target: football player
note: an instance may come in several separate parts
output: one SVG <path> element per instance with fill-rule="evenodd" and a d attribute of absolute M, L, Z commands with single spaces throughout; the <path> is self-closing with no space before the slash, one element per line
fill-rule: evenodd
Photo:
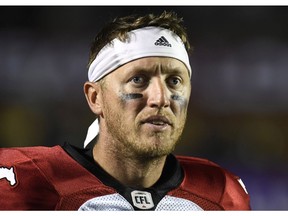
<path fill-rule="evenodd" d="M 172 12 L 164 12 L 159 15 L 150 14 L 142 16 L 132 16 L 117 18 L 102 29 L 93 42 L 91 49 L 88 76 L 88 80 L 84 85 L 84 91 L 88 104 L 97 119 L 89 128 L 83 148 L 77 148 L 67 143 L 60 146 L 44 147 L 9 148 L 0 150 L 0 209 L 7 210 L 160 210 L 250 210 L 249 197 L 240 179 L 228 171 L 205 159 L 172 155 L 172 153 L 182 133 L 185 124 L 191 89 L 191 81 L 192 71 L 189 59 L 190 44 L 181 18 Z"/>

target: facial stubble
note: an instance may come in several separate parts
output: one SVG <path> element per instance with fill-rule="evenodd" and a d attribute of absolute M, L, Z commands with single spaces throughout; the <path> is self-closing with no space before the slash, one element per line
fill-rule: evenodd
<path fill-rule="evenodd" d="M 123 107 L 132 100 L 139 100 L 144 96 L 141 94 L 121 94 L 120 97 L 119 104 L 116 106 L 111 106 L 108 101 L 104 101 L 104 109 L 106 114 L 105 119 L 111 141 L 112 146 L 110 146 L 112 151 L 117 151 L 117 154 L 121 155 L 127 158 L 137 158 L 142 160 L 159 158 L 167 155 L 174 151 L 175 147 L 179 141 L 181 137 L 184 127 L 186 120 L 186 109 L 182 109 L 182 115 L 183 120 L 178 123 L 178 125 L 174 125 L 171 129 L 173 133 L 169 133 L 165 131 L 157 132 L 153 132 L 141 131 L 141 125 L 134 122 L 129 123 L 125 117 L 114 109 L 118 106 Z M 171 99 L 177 98 L 178 102 L 183 101 L 182 97 L 177 96 Z M 147 139 L 143 138 L 143 133 L 147 135 Z M 178 99 L 182 98 L 182 100 Z"/>

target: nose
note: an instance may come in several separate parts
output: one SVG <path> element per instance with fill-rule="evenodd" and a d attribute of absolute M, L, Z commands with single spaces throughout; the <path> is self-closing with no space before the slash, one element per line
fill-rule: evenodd
<path fill-rule="evenodd" d="M 156 108 L 169 107 L 170 105 L 169 95 L 169 91 L 167 87 L 166 82 L 162 80 L 159 78 L 154 78 L 156 79 L 152 79 L 149 85 L 149 91 L 148 96 L 147 103 L 149 107 Z"/>

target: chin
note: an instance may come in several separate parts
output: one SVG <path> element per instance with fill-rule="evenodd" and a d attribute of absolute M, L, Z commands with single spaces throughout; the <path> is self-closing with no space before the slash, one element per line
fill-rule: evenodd
<path fill-rule="evenodd" d="M 162 143 L 153 143 L 155 144 L 151 146 L 151 144 L 150 142 L 150 146 L 146 146 L 146 148 L 142 148 L 138 149 L 136 154 L 140 157 L 143 158 L 147 158 L 145 159 L 152 158 L 150 159 L 158 158 L 166 156 L 170 154 L 174 151 L 175 147 L 175 145 L 167 145 L 167 142 L 166 145 Z"/>

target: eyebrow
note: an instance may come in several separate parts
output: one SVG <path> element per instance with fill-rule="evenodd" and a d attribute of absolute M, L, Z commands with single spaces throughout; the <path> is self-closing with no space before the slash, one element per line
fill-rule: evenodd
<path fill-rule="evenodd" d="M 180 75 L 184 75 L 186 72 L 190 78 L 189 71 L 185 68 L 187 70 L 181 70 L 177 67 L 173 68 L 165 67 L 161 66 L 161 74 L 169 74 Z M 134 70 L 129 71 L 129 73 L 141 73 L 145 74 L 148 73 L 153 74 L 157 72 L 157 74 L 159 70 L 157 67 L 156 71 L 154 68 L 149 68 L 141 66 L 138 66 L 133 69 Z"/>

